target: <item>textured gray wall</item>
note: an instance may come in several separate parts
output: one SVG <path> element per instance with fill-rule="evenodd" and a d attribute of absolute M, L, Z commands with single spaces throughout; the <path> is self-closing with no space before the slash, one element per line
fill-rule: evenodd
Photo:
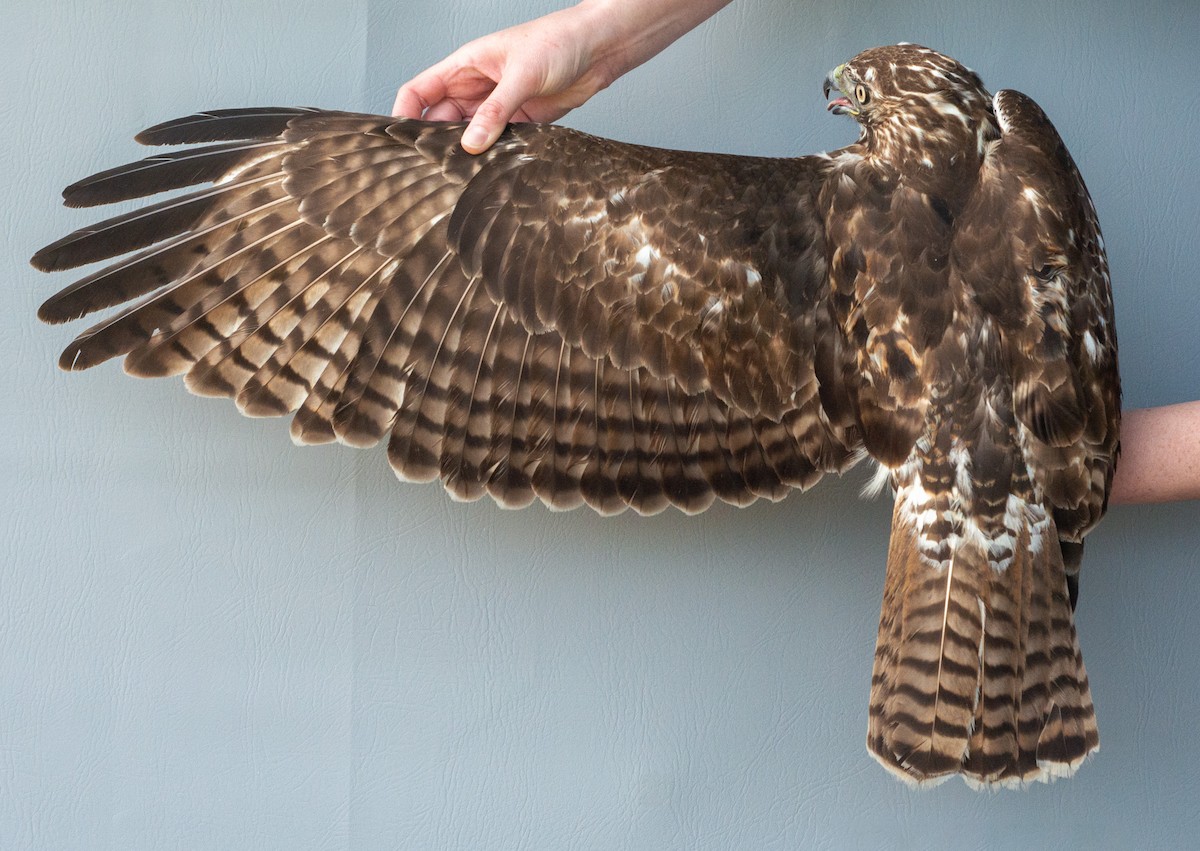
<path fill-rule="evenodd" d="M 398 82 L 468 38 L 551 7 L 549 0 L 311 0 L 169 4 L 159 0 L 5 1 L 0 17 L 2 228 L 0 327 L 3 534 L 0 538 L 0 848 L 451 848 L 1178 847 L 1200 832 L 1200 741 L 1194 733 L 1200 665 L 1198 505 L 1114 509 L 1090 543 L 1078 622 L 1101 722 L 1102 750 L 1075 779 L 1018 793 L 974 794 L 958 782 L 916 793 L 879 770 L 862 747 L 889 510 L 856 497 L 861 474 L 777 505 L 643 519 L 452 504 L 437 488 L 396 484 L 380 452 L 292 448 L 283 422 L 247 422 L 228 404 L 189 397 L 178 381 L 134 382 L 113 365 L 70 377 L 52 366 L 71 332 L 36 325 L 35 306 L 62 282 L 32 273 L 24 261 L 35 248 L 90 219 L 55 203 L 66 182 L 139 154 L 128 139 L 137 128 L 202 107 L 298 102 L 386 111 Z M 801 153 L 850 141 L 853 125 L 825 114 L 818 84 L 827 70 L 868 45 L 911 39 L 944 49 L 976 68 L 991 86 L 1023 88 L 1054 116 L 1092 188 L 1111 251 L 1128 404 L 1140 406 L 1200 397 L 1196 233 L 1200 221 L 1198 8 L 1191 0 L 1088 4 L 744 0 L 569 118 L 579 128 L 646 143 L 771 154 Z"/>

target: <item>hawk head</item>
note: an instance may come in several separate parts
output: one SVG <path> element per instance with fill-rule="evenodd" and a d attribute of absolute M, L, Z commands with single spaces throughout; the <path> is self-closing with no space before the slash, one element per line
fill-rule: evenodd
<path fill-rule="evenodd" d="M 826 97 L 835 89 L 840 95 L 829 102 L 828 109 L 834 114 L 851 115 L 862 127 L 862 140 L 875 155 L 898 160 L 918 153 L 918 158 L 932 161 L 939 145 L 949 151 L 961 150 L 965 142 L 982 144 L 981 135 L 993 136 L 995 127 L 991 114 L 991 97 L 976 74 L 955 60 L 930 49 L 910 43 L 869 49 L 829 72 L 822 86 Z"/>

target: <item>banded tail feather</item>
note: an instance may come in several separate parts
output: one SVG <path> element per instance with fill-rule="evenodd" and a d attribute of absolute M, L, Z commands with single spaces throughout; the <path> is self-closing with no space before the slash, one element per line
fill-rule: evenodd
<path fill-rule="evenodd" d="M 1013 786 L 1070 775 L 1099 745 L 1096 719 L 1075 627 L 1061 551 L 1053 520 L 1038 504 L 1009 495 L 1000 526 L 988 529 L 948 500 L 932 497 L 919 479 L 897 490 L 869 706 L 868 749 L 883 766 L 908 782 L 937 783 L 959 773 L 972 784 Z M 940 526 L 938 539 L 929 533 Z"/>

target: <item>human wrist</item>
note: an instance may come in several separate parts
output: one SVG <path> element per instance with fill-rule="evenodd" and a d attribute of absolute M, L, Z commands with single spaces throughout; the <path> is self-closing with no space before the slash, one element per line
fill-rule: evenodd
<path fill-rule="evenodd" d="M 590 64 L 604 80 L 602 87 L 648 60 L 726 5 L 731 0 L 659 0 L 653 3 L 646 0 L 582 0 L 572 9 L 576 12 L 581 38 L 589 46 Z"/>

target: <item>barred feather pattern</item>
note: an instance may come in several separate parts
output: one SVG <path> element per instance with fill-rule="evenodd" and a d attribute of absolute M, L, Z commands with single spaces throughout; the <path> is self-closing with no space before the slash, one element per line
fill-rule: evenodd
<path fill-rule="evenodd" d="M 515 128 L 488 156 L 471 158 L 455 145 L 462 127 L 347 114 L 291 109 L 217 112 L 146 130 L 141 139 L 157 142 L 218 142 L 100 173 L 66 190 L 67 203 L 90 206 L 215 178 L 216 184 L 76 232 L 39 252 L 34 264 L 52 270 L 135 252 L 59 293 L 42 307 L 42 318 L 56 322 L 142 298 L 87 330 L 62 354 L 61 366 L 79 370 L 123 354 L 127 371 L 138 376 L 184 375 L 188 388 L 201 395 L 231 397 L 247 416 L 292 415 L 295 441 L 372 446 L 387 436 L 389 461 L 401 479 L 442 482 L 457 499 L 491 498 L 514 508 L 538 500 L 557 510 L 587 505 L 601 512 L 700 511 L 717 499 L 739 505 L 809 487 L 826 472 L 843 470 L 858 458 L 855 429 L 833 423 L 821 404 L 810 351 L 785 356 L 765 405 L 744 390 L 765 384 L 737 370 L 767 371 L 761 354 L 732 362 L 735 338 L 768 334 L 797 349 L 812 345 L 805 314 L 790 320 L 788 298 L 817 301 L 819 289 L 793 274 L 790 295 L 743 291 L 772 267 L 747 250 L 680 268 L 690 252 L 672 242 L 697 236 L 673 222 L 645 221 L 674 154 L 612 143 L 557 128 Z M 600 198 L 563 179 L 570 140 L 595 162 L 639 163 L 633 187 L 613 181 Z M 817 265 L 817 231 L 801 235 Z M 539 144 L 561 147 L 563 156 L 529 152 Z M 765 328 L 740 332 L 748 317 Z M 557 218 L 538 206 L 557 202 Z"/>
<path fill-rule="evenodd" d="M 1100 744 L 1094 709 L 1073 620 L 1065 569 L 1053 518 L 1042 506 L 1019 446 L 1019 430 L 1011 406 L 1003 404 L 1004 383 L 995 380 L 983 397 L 934 394 L 932 428 L 915 443 L 911 457 L 890 475 L 897 490 L 871 692 L 868 748 L 884 766 L 909 782 L 934 783 L 959 773 L 973 784 L 1015 786 L 1071 774 Z M 955 370 L 970 375 L 973 365 L 959 361 Z M 985 371 L 991 364 L 983 351 L 976 366 Z"/>

